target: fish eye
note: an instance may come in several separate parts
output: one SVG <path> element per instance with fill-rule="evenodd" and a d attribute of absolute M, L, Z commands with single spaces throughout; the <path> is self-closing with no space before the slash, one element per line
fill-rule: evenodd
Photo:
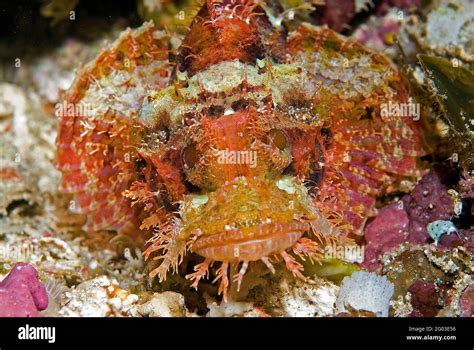
<path fill-rule="evenodd" d="M 272 144 L 273 144 L 278 148 L 281 150 L 285 149 L 287 146 L 287 138 L 285 134 L 282 130 L 278 129 L 271 129 L 269 132 L 269 138 Z"/>
<path fill-rule="evenodd" d="M 199 155 L 197 150 L 195 144 L 190 144 L 183 149 L 182 154 L 182 159 L 184 163 L 187 168 L 192 168 L 195 166 L 199 159 Z"/>

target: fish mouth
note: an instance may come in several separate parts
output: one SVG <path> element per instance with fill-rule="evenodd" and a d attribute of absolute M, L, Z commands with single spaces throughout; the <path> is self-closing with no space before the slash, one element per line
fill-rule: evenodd
<path fill-rule="evenodd" d="M 191 247 L 192 251 L 206 258 L 214 260 L 231 262 L 248 261 L 257 261 L 263 257 L 278 253 L 294 245 L 310 227 L 309 222 L 306 222 L 294 220 L 293 222 L 283 223 L 264 223 L 254 226 L 230 229 L 223 232 L 207 236 L 198 237 L 193 243 Z"/>

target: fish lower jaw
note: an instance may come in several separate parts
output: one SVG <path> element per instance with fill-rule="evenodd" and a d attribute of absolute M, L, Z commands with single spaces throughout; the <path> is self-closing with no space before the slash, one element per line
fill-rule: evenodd
<path fill-rule="evenodd" d="M 243 229 L 234 229 L 209 236 L 202 236 L 195 241 L 191 248 L 192 251 L 206 258 L 216 261 L 234 262 L 245 261 L 256 261 L 260 259 L 280 252 L 294 245 L 303 235 L 308 228 L 308 223 L 295 221 L 290 223 L 279 223 L 263 224 Z"/>

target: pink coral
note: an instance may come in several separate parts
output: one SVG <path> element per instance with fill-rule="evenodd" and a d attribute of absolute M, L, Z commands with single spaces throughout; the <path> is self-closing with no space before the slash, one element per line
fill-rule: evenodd
<path fill-rule="evenodd" d="M 43 284 L 38 280 L 38 276 L 36 270 L 31 265 L 19 263 L 10 271 L 8 276 L 0 283 L 0 317 L 41 317 L 40 311 L 45 310 L 48 305 L 48 298 L 46 290 Z"/>
<path fill-rule="evenodd" d="M 408 236 L 409 218 L 403 206 L 398 203 L 393 203 L 381 209 L 375 220 L 368 224 L 365 230 L 365 238 L 367 243 L 365 251 L 365 256 L 364 267 L 370 271 L 376 270 L 379 266 L 379 259 L 384 253 L 389 251 L 406 241 Z"/>
<path fill-rule="evenodd" d="M 372 49 L 383 51 L 388 47 L 394 45 L 393 35 L 398 33 L 401 26 L 400 22 L 398 20 L 388 17 L 383 18 L 378 18 L 373 20 L 374 23 L 370 25 L 365 24 L 361 25 L 354 33 L 353 36 L 357 41 L 366 46 Z"/>

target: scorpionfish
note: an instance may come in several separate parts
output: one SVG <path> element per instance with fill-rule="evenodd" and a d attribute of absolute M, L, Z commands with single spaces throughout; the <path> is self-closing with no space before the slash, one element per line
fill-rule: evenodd
<path fill-rule="evenodd" d="M 72 86 L 64 95 L 70 109 L 61 114 L 57 150 L 57 166 L 62 173 L 61 191 L 73 194 L 77 211 L 86 215 L 85 231 L 112 230 L 146 240 L 145 257 L 155 263 L 149 275 L 164 280 L 170 271 L 176 273 L 186 254 L 201 256 L 188 277 L 197 289 L 199 281 L 213 275 L 225 300 L 231 282 L 240 287 L 247 268 L 253 264 L 264 264 L 274 273 L 276 263 L 283 263 L 295 277 L 304 278 L 302 260 L 321 261 L 327 242 L 351 242 L 362 234 L 365 221 L 376 213 L 376 198 L 404 189 L 407 182 L 416 180 L 422 173 L 419 159 L 424 154 L 421 129 L 416 120 L 402 113 L 384 113 L 384 105 L 406 104 L 410 100 L 409 89 L 394 66 L 383 54 L 374 52 L 324 26 L 317 26 L 308 22 L 292 23 L 292 31 L 274 19 L 278 3 L 247 0 L 206 0 L 192 22 L 186 35 L 159 30 L 151 21 L 136 29 L 123 31 L 119 38 L 91 62 L 80 69 Z"/>

